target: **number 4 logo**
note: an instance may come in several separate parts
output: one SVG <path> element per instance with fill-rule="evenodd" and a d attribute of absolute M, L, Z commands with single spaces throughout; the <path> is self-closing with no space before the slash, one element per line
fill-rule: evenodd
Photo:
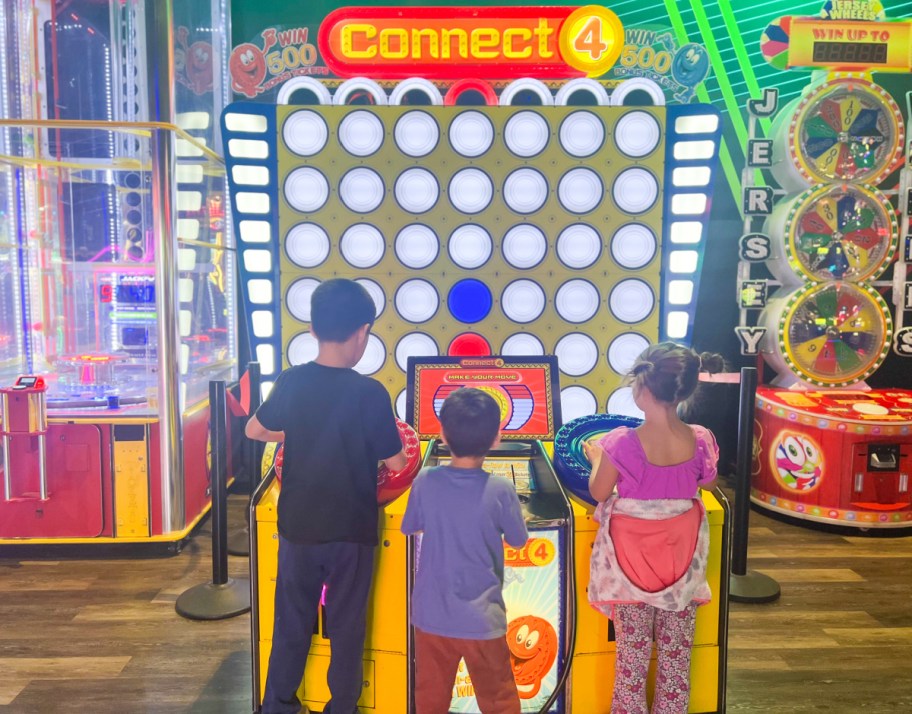
<path fill-rule="evenodd" d="M 573 47 L 580 54 L 588 53 L 593 62 L 600 60 L 602 56 L 609 47 L 608 43 L 602 41 L 602 23 L 600 17 L 592 17 L 589 21 L 582 29 L 574 41 Z"/>
<path fill-rule="evenodd" d="M 608 71 L 617 62 L 624 44 L 624 31 L 621 22 L 615 13 L 604 7 L 597 5 L 589 5 L 575 9 L 561 25 L 559 44 L 562 59 L 570 66 L 585 73 L 591 77 L 598 77 Z"/>

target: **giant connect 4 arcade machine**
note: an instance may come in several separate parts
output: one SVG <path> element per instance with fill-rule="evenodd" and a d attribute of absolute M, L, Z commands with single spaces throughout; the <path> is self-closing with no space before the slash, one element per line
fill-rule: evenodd
<path fill-rule="evenodd" d="M 622 85 L 611 96 L 596 79 L 615 63 L 623 34 L 617 16 L 601 6 L 504 8 L 342 8 L 321 19 L 317 44 L 330 78 L 296 77 L 288 82 L 309 95 L 309 105 L 236 102 L 223 112 L 222 127 L 249 334 L 267 390 L 282 368 L 313 359 L 317 343 L 310 331 L 310 296 L 321 280 L 342 276 L 362 283 L 375 300 L 377 316 L 366 352 L 356 368 L 387 386 L 401 419 L 412 421 L 406 407 L 409 366 L 431 358 L 554 361 L 553 411 L 566 422 L 600 413 L 636 414 L 630 393 L 620 382 L 636 355 L 652 342 L 668 338 L 688 343 L 692 332 L 721 128 L 720 114 L 707 104 L 624 106 Z M 398 530 L 406 498 L 385 504 L 367 647 L 363 709 L 398 714 L 408 710 L 407 543 Z M 527 61 L 453 56 L 445 60 L 356 60 L 350 50 L 371 35 L 353 36 L 352 26 L 385 28 L 383 37 L 409 37 L 400 26 L 418 28 L 436 43 L 442 27 L 463 36 L 489 26 L 537 34 L 536 56 Z M 546 711 L 593 711 L 610 697 L 613 660 L 607 620 L 585 606 L 589 548 L 595 533 L 589 504 L 573 500 L 577 523 L 573 539 L 583 554 L 566 579 L 578 582 L 579 634 L 574 665 L 579 681 L 553 700 Z M 275 560 L 275 482 L 268 477 L 254 496 L 252 562 L 258 613 L 254 615 L 255 706 L 259 706 L 269 653 Z M 722 671 L 718 603 L 704 624 L 705 656 L 695 655 L 694 681 L 704 681 L 692 711 L 717 711 Z M 314 707 L 325 701 L 326 641 L 317 627 L 302 696 Z M 553 691 L 567 660 L 565 638 L 561 655 L 547 665 L 548 686 L 523 699 L 523 711 L 539 711 Z M 721 563 L 721 508 L 716 503 L 715 568 Z M 478 711 L 473 696 L 453 703 L 454 711 Z M 584 37 L 601 40 L 582 51 Z M 550 469 L 549 443 L 540 452 Z"/>

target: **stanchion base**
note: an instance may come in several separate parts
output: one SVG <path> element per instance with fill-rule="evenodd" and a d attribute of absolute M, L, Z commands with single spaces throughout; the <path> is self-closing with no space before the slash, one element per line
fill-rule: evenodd
<path fill-rule="evenodd" d="M 229 532 L 227 538 L 227 551 L 230 555 L 248 557 L 250 553 L 250 534 L 246 525 L 245 527 Z"/>
<path fill-rule="evenodd" d="M 179 615 L 192 620 L 214 620 L 230 618 L 250 611 L 251 607 L 249 578 L 230 579 L 224 584 L 204 583 L 188 589 L 179 596 L 175 604 L 175 610 Z"/>
<path fill-rule="evenodd" d="M 751 603 L 763 603 L 772 602 L 780 598 L 781 592 L 780 586 L 775 580 L 764 574 L 749 570 L 743 575 L 731 574 L 729 581 L 729 599 L 736 602 Z"/>

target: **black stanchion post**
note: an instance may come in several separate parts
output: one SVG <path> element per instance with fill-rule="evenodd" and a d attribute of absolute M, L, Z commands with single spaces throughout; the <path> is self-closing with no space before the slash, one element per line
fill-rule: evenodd
<path fill-rule="evenodd" d="M 212 620 L 229 618 L 249 611 L 251 606 L 248 578 L 233 579 L 228 577 L 227 522 L 227 428 L 226 385 L 224 381 L 210 381 L 210 416 L 212 504 L 211 513 L 212 537 L 212 581 L 195 586 L 183 592 L 176 601 L 175 608 L 178 614 L 189 619 L 198 620 Z"/>
<path fill-rule="evenodd" d="M 730 579 L 729 599 L 738 602 L 759 603 L 770 602 L 779 598 L 781 593 L 779 584 L 767 575 L 747 570 L 748 527 L 749 523 L 751 467 L 753 452 L 753 434 L 755 398 L 758 379 L 756 367 L 741 368 L 735 496 L 732 547 L 732 565 Z"/>
<path fill-rule="evenodd" d="M 233 530 L 229 533 L 227 546 L 229 554 L 239 556 L 249 556 L 250 552 L 249 515 L 249 506 L 245 511 L 245 524 L 241 527 Z M 246 460 L 249 471 L 251 493 L 255 491 L 258 483 L 261 479 L 261 442 L 246 438 L 245 449 Z M 247 369 L 249 394 L 249 413 L 248 418 L 253 415 L 261 404 L 261 377 L 260 364 L 256 362 L 249 362 Z"/>

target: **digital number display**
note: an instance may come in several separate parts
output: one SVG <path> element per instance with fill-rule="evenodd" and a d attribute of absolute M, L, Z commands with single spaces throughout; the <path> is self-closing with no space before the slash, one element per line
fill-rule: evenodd
<path fill-rule="evenodd" d="M 120 303 L 137 304 L 149 304 L 154 303 L 156 298 L 155 285 L 151 283 L 144 283 L 140 284 L 132 283 L 114 285 L 108 284 L 103 284 L 100 288 L 100 301 L 103 303 L 109 303 L 115 300 Z"/>
<path fill-rule="evenodd" d="M 814 41 L 813 46 L 813 62 L 823 64 L 833 64 L 846 62 L 850 63 L 873 64 L 886 64 L 888 45 L 884 43 L 866 42 L 820 42 Z"/>

